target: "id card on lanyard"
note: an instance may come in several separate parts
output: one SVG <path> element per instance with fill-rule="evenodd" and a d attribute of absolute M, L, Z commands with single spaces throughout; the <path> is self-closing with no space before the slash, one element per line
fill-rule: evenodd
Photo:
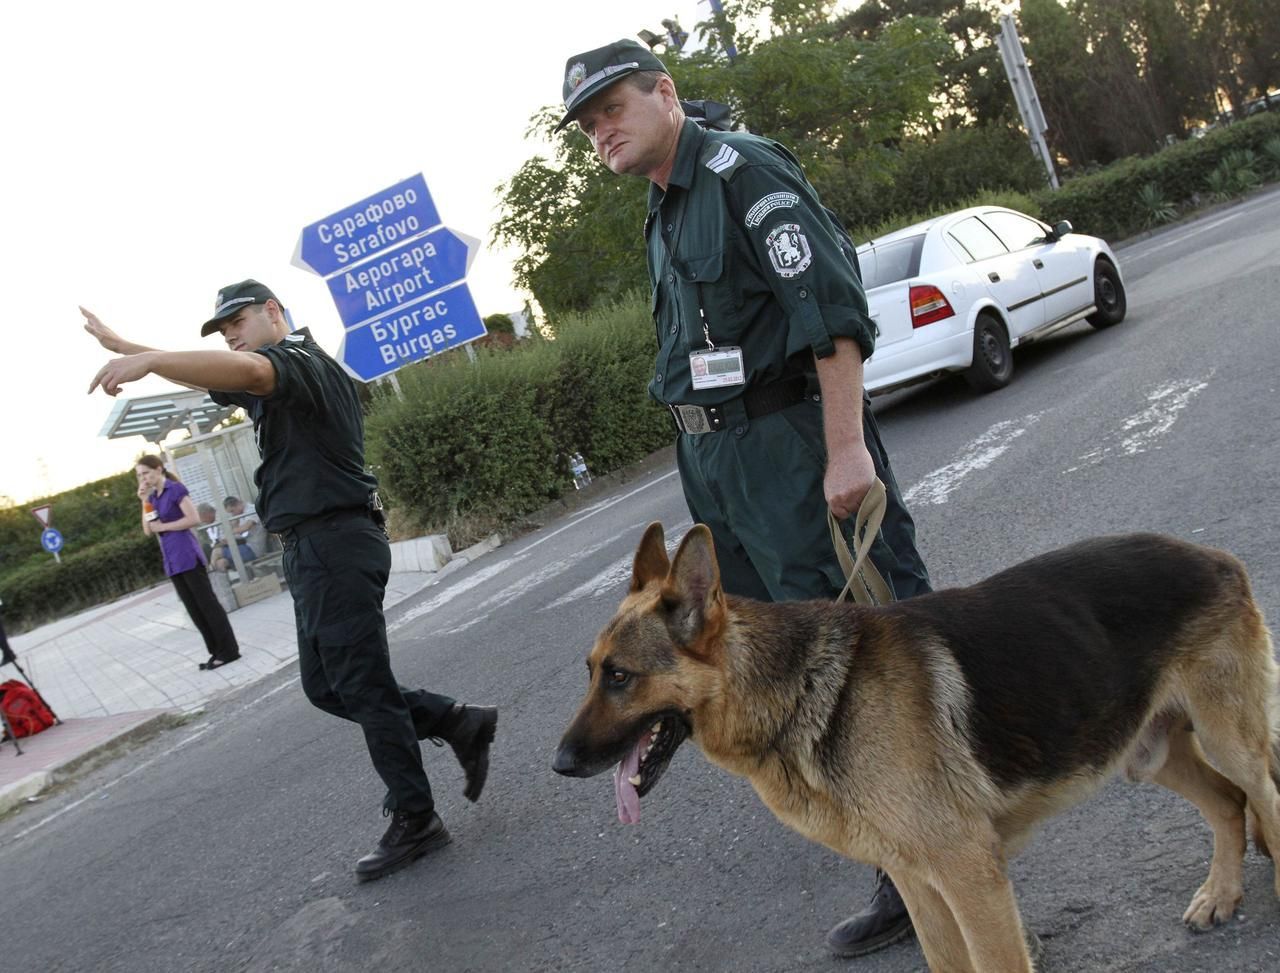
<path fill-rule="evenodd" d="M 689 357 L 693 389 L 698 390 L 745 384 L 745 375 L 742 352 L 739 347 L 713 347 L 692 353 Z"/>

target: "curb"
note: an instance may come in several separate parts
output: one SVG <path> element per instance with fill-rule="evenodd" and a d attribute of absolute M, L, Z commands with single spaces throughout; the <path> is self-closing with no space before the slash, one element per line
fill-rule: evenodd
<path fill-rule="evenodd" d="M 163 731 L 183 724 L 187 720 L 182 714 L 171 711 L 162 711 L 131 726 L 58 763 L 34 772 L 0 789 L 0 817 L 47 790 L 80 774 L 93 770 L 115 758 L 120 749 L 142 743 Z"/>

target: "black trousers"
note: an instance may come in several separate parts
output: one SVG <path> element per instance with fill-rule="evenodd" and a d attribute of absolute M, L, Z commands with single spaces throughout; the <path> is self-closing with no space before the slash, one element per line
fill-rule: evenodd
<path fill-rule="evenodd" d="M 213 591 L 204 565 L 198 565 L 194 568 L 171 576 L 171 580 L 181 600 L 201 635 L 211 657 L 222 660 L 229 660 L 238 657 L 240 653 L 237 640 L 226 613 Z"/>
<path fill-rule="evenodd" d="M 349 520 L 324 527 L 299 539 L 286 541 L 282 563 L 294 602 L 302 687 L 311 703 L 326 712 L 361 725 L 374 768 L 388 789 L 384 807 L 418 813 L 435 809 L 418 741 L 436 735 L 455 700 L 438 694 L 400 686 L 392 673 L 382 605 L 391 559 L 388 541 L 371 520 Z"/>
<path fill-rule="evenodd" d="M 681 434 L 677 443 L 677 459 L 686 501 L 693 520 L 711 528 L 725 592 L 768 602 L 836 597 L 846 583 L 829 536 L 824 489 L 826 454 L 821 403 L 806 399 L 797 404 L 725 430 L 695 435 Z M 863 439 L 887 494 L 886 516 L 869 555 L 898 600 L 931 591 L 929 575 L 916 546 L 914 523 L 904 502 L 868 400 L 863 396 Z M 852 518 L 842 524 L 847 537 L 852 537 Z"/>

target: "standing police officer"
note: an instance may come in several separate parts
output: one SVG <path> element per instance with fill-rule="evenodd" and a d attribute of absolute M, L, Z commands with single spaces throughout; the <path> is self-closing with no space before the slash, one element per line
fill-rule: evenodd
<path fill-rule="evenodd" d="M 748 134 L 707 131 L 686 117 L 668 71 L 646 46 L 626 39 L 573 57 L 565 63 L 563 128 L 575 120 L 609 170 L 650 179 L 649 211 L 644 228 L 659 350 L 649 393 L 670 409 L 678 427 L 677 459 L 690 516 L 711 527 L 725 591 L 764 600 L 836 597 L 846 583 L 830 541 L 824 507 L 843 521 L 853 515 L 877 475 L 886 485 L 889 509 L 869 556 L 898 599 L 930 590 L 927 572 L 915 546 L 915 535 L 862 386 L 862 362 L 874 349 L 874 332 L 861 283 L 835 225 L 792 155 L 779 144 Z M 891 881 L 882 872 L 870 908 L 830 930 L 827 944 L 840 956 L 862 955 L 897 941 L 911 932 L 909 916 Z"/>
<path fill-rule="evenodd" d="M 497 715 L 495 708 L 466 706 L 442 695 L 401 687 L 392 674 L 382 604 L 390 567 L 390 553 L 374 477 L 365 470 L 362 414 L 353 383 L 339 364 L 318 346 L 305 328 L 292 333 L 280 302 L 268 288 L 252 279 L 227 286 L 218 294 L 214 315 L 202 325 L 201 336 L 220 333 L 231 351 L 163 352 L 124 341 L 85 309 L 86 329 L 108 350 L 125 355 L 104 365 L 91 384 L 114 396 L 122 385 L 152 373 L 210 394 L 219 404 L 242 406 L 252 419 L 262 463 L 254 476 L 259 490 L 256 509 L 267 529 L 280 536 L 284 545 L 284 568 L 295 607 L 302 688 L 315 707 L 360 724 L 375 769 L 388 789 L 383 811 L 393 819 L 375 851 L 356 862 L 357 879 L 364 882 L 391 873 L 451 839 L 436 811 L 418 742 L 426 738 L 448 740 L 466 775 L 465 797 L 477 801 L 485 782 Z"/>

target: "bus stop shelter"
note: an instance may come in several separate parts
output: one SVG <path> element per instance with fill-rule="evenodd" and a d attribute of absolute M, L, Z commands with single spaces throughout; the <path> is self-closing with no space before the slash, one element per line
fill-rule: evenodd
<path fill-rule="evenodd" d="M 228 539 L 227 548 L 237 579 L 231 584 L 233 604 L 223 604 L 228 610 L 280 591 L 275 573 L 252 580 L 235 539 L 235 532 L 221 501 L 226 497 L 255 498 L 254 474 L 260 462 L 250 422 L 226 424 L 239 410 L 215 403 L 206 391 L 176 390 L 171 393 L 117 399 L 100 434 L 110 440 L 140 436 L 171 457 L 169 464 L 197 503 L 208 503 L 215 509 L 221 537 Z M 164 442 L 179 432 L 186 432 L 188 437 L 167 447 Z M 269 553 L 261 550 L 254 553 L 260 557 Z"/>

